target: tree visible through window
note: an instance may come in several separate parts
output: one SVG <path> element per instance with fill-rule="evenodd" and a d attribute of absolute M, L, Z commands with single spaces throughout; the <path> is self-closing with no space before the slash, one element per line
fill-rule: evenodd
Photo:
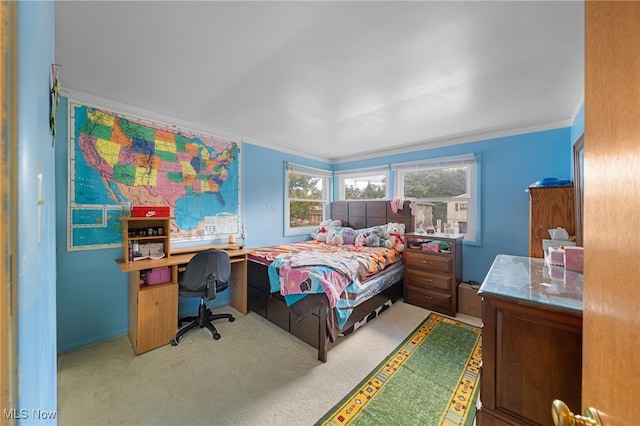
<path fill-rule="evenodd" d="M 478 183 L 475 171 L 475 158 L 471 155 L 459 157 L 435 159 L 419 162 L 396 165 L 397 194 L 414 200 L 432 205 L 432 215 L 431 222 L 428 217 L 426 222 L 436 224 L 439 219 L 445 232 L 445 226 L 452 230 L 454 222 L 458 222 L 461 233 L 466 234 L 465 239 L 474 240 L 476 227 L 475 220 L 476 205 L 475 188 Z"/>
<path fill-rule="evenodd" d="M 289 173 L 289 184 L 290 214 L 290 226 L 294 227 L 301 226 L 315 225 L 319 224 L 322 219 L 322 203 L 317 201 L 322 199 L 322 178 L 293 173 Z"/>
<path fill-rule="evenodd" d="M 329 172 L 288 164 L 287 167 L 287 183 L 286 187 L 287 209 L 286 220 L 288 219 L 285 234 L 290 235 L 304 233 L 317 228 L 319 224 L 324 218 L 329 199 Z"/>
<path fill-rule="evenodd" d="M 383 169 L 381 168 L 335 172 L 339 178 L 338 185 L 338 199 L 345 200 L 372 200 L 388 198 L 387 181 L 388 183 L 388 166 Z"/>
<path fill-rule="evenodd" d="M 464 197 L 467 193 L 467 167 L 448 168 L 428 170 L 404 173 L 404 187 L 405 197 L 418 199 L 424 201 L 430 201 L 434 204 L 432 208 L 433 218 L 433 225 L 440 219 L 442 224 L 452 225 L 454 221 L 458 221 L 460 226 L 460 232 L 465 233 L 467 226 L 467 219 L 466 215 L 457 217 L 450 212 L 449 202 L 435 200 L 446 198 L 455 198 Z M 459 207 L 453 210 L 459 212 Z M 455 205 L 461 204 L 456 201 Z"/>
<path fill-rule="evenodd" d="M 361 184 L 355 179 L 345 179 L 345 200 L 360 200 L 383 199 L 386 195 L 386 182 L 383 177 L 380 184 L 373 183 L 369 180 L 365 185 Z"/>

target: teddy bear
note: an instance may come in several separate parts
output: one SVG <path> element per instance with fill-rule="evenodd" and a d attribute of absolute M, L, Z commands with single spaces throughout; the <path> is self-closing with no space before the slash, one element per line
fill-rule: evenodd
<path fill-rule="evenodd" d="M 354 228 L 346 227 L 339 227 L 332 227 L 328 229 L 325 242 L 331 245 L 342 245 L 346 244 L 350 245 L 354 243 L 356 237 Z"/>
<path fill-rule="evenodd" d="M 358 234 L 357 235 L 354 241 L 354 245 L 360 247 L 366 246 L 365 245 L 365 240 L 367 236 L 368 235 L 364 232 Z"/>
<path fill-rule="evenodd" d="M 324 242 L 327 244 L 332 245 L 342 245 L 342 239 L 340 236 L 340 227 L 330 227 L 327 231 L 326 233 Z"/>
<path fill-rule="evenodd" d="M 327 220 L 321 221 L 317 230 L 311 233 L 311 238 L 316 241 L 325 242 L 328 230 L 332 228 L 332 227 L 341 226 L 341 221 L 328 219 Z"/>
<path fill-rule="evenodd" d="M 404 244 L 405 224 L 397 223 L 391 223 L 387 224 L 387 229 L 384 234 L 385 240 L 385 247 L 390 248 L 394 248 L 400 252 L 404 251 Z"/>
<path fill-rule="evenodd" d="M 364 245 L 368 247 L 384 247 L 385 245 L 384 232 L 382 227 L 378 226 L 373 226 L 369 234 L 365 239 Z"/>

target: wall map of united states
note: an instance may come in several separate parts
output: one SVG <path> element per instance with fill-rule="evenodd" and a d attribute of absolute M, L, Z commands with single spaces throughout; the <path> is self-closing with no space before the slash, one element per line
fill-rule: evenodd
<path fill-rule="evenodd" d="M 119 214 L 119 207 L 124 201 L 134 205 L 168 205 L 176 218 L 172 233 L 172 239 L 190 239 L 207 237 L 205 219 L 222 215 L 238 217 L 238 163 L 239 147 L 235 142 L 213 137 L 192 134 L 169 127 L 165 128 L 125 118 L 116 114 L 85 106 L 76 106 L 74 111 L 75 147 L 76 153 L 73 172 L 75 179 L 72 217 L 78 217 L 77 245 L 93 245 L 109 244 L 113 241 L 89 241 L 93 238 L 103 239 L 105 229 L 96 230 L 104 225 L 109 228 L 109 221 Z M 106 208 L 106 219 L 91 208 L 92 203 Z M 94 217 L 97 226 L 90 226 Z"/>

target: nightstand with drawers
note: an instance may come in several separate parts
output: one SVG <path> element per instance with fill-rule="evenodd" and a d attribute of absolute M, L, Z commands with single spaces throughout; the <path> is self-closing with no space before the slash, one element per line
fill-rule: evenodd
<path fill-rule="evenodd" d="M 462 281 L 462 247 L 463 235 L 455 236 L 451 234 L 421 234 L 407 233 L 405 237 L 404 262 L 404 301 L 431 310 L 452 316 L 456 316 L 458 284 Z"/>

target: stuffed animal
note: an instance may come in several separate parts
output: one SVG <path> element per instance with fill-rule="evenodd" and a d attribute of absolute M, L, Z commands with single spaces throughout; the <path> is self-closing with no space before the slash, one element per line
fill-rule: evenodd
<path fill-rule="evenodd" d="M 319 227 L 317 230 L 311 233 L 311 238 L 314 240 L 324 242 L 326 241 L 326 235 L 328 231 L 331 227 L 341 226 L 341 221 L 328 219 L 319 223 Z"/>
<path fill-rule="evenodd" d="M 397 223 L 391 223 L 387 224 L 387 229 L 384 234 L 385 240 L 385 247 L 390 248 L 394 248 L 400 252 L 404 251 L 404 244 L 405 224 Z"/>
<path fill-rule="evenodd" d="M 384 232 L 381 226 L 377 226 L 372 227 L 369 235 L 365 239 L 364 245 L 368 247 L 384 247 L 385 245 Z"/>
<path fill-rule="evenodd" d="M 318 226 L 320 227 L 315 231 L 310 234 L 312 239 L 318 241 L 324 241 L 326 240 L 326 236 L 327 228 L 331 222 L 330 218 L 329 220 L 321 221 Z"/>
<path fill-rule="evenodd" d="M 330 227 L 326 234 L 326 238 L 325 243 L 332 245 L 336 245 L 353 244 L 356 237 L 355 232 L 356 231 L 349 227 L 342 227 L 338 226 L 336 227 Z"/>
<path fill-rule="evenodd" d="M 334 226 L 329 228 L 326 233 L 325 241 L 323 241 L 327 244 L 332 245 L 342 245 L 343 243 L 342 237 L 340 236 L 340 232 L 341 228 L 339 227 Z"/>
<path fill-rule="evenodd" d="M 364 232 L 357 234 L 356 239 L 355 237 L 354 245 L 360 247 L 365 246 L 365 240 L 367 236 L 368 235 Z"/>
<path fill-rule="evenodd" d="M 339 235 L 342 240 L 342 243 L 348 245 L 354 244 L 356 238 L 356 234 L 354 229 L 349 227 L 343 227 L 340 231 Z"/>

